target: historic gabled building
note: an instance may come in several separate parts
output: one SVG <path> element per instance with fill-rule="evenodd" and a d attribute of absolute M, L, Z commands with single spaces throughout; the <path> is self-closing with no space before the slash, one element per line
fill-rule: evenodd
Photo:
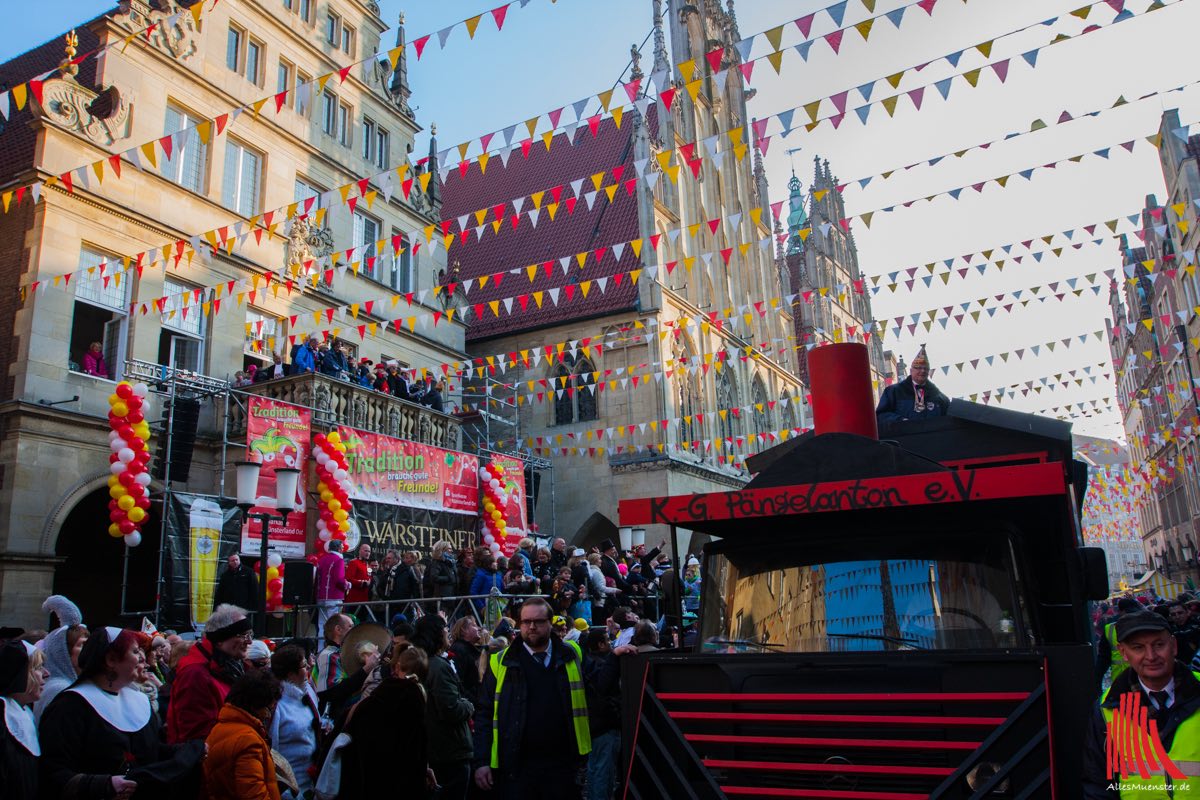
<path fill-rule="evenodd" d="M 813 347 L 832 342 L 861 341 L 868 345 L 876 396 L 888 384 L 907 375 L 897 373 L 897 362 L 892 352 L 882 349 L 882 332 L 867 334 L 874 321 L 869 291 L 859 267 L 857 250 L 852 230 L 841 222 L 846 219 L 843 198 L 828 162 L 814 156 L 814 177 L 806 193 L 794 172 L 789 182 L 789 208 L 786 245 L 783 256 L 785 276 L 790 285 L 789 292 L 796 294 L 794 323 L 798 357 L 798 373 L 803 381 L 808 382 L 807 352 Z"/>
<path fill-rule="evenodd" d="M 661 0 L 654 0 L 654 54 L 648 77 L 636 55 L 631 80 L 645 78 L 643 114 L 630 109 L 619 126 L 609 117 L 594 127 L 573 124 L 544 147 L 540 139 L 524 154 L 514 149 L 503 164 L 493 157 L 486 171 L 451 172 L 442 188 L 448 218 L 518 201 L 540 208 L 538 225 L 488 227 L 479 243 L 450 256 L 454 282 L 472 281 L 468 351 L 476 360 L 475 390 L 498 415 L 501 402 L 519 409 L 519 423 L 509 435 L 492 433 L 492 446 L 549 456 L 554 462 L 554 503 L 540 502 L 535 517 L 541 528 L 581 543 L 613 534 L 619 498 L 718 490 L 745 483 L 741 457 L 778 441 L 778 431 L 805 425 L 804 390 L 794 371 L 793 329 L 771 243 L 773 236 L 765 176 L 753 148 L 746 90 L 731 46 L 716 66 L 705 55 L 740 38 L 732 1 L 725 10 L 716 1 L 670 6 L 664 25 Z M 681 80 L 668 114 L 652 90 L 682 62 L 694 64 L 694 99 Z M 481 287 L 478 278 L 514 268 L 522 273 Z M 729 130 L 742 132 L 741 146 L 729 147 Z"/>
<path fill-rule="evenodd" d="M 141 376 L 192 375 L 204 397 L 191 477 L 176 488 L 216 494 L 221 485 L 222 439 L 230 434 L 229 462 L 241 458 L 236 429 L 226 430 L 221 388 L 243 365 L 269 363 L 271 350 L 287 352 L 295 336 L 341 328 L 353 355 L 393 359 L 415 368 L 457 361 L 463 354 L 463 327 L 456 322 L 401 330 L 386 324 L 385 308 L 355 307 L 356 315 L 332 316 L 331 308 L 396 294 L 431 292 L 445 253 L 413 252 L 411 233 L 440 221 L 436 181 L 403 193 L 397 168 L 406 163 L 419 127 L 411 107 L 402 56 L 397 69 L 373 54 L 390 49 L 377 3 L 366 0 L 315 0 L 205 4 L 197 22 L 194 2 L 129 0 L 102 17 L 81 22 L 69 45 L 61 36 L 0 65 L 0 79 L 10 88 L 57 68 L 22 112 L 13 107 L 0 137 L 0 191 L 50 180 L 38 196 L 23 191 L 0 221 L 1 327 L 7 335 L 0 362 L 0 619 L 33 627 L 45 624 L 37 606 L 53 590 L 71 594 L 94 623 L 114 620 L 118 612 L 154 608 L 158 562 L 158 507 L 152 508 L 143 543 L 123 565 L 123 546 L 106 535 L 109 465 L 107 399 L 134 361 Z M 325 425 L 335 420 L 453 447 L 460 442 L 455 419 L 319 376 L 257 383 L 252 390 L 317 408 Z M 306 265 L 287 286 L 257 282 L 267 273 L 317 260 L 331 251 L 356 251 L 339 269 L 325 261 L 315 282 Z M 178 265 L 148 260 L 125 272 L 126 257 L 182 241 L 189 243 Z M 84 374 L 83 357 L 91 342 L 99 342 L 108 366 L 104 375 Z M 235 232 L 230 246 L 210 247 L 199 235 L 222 228 Z M 340 187 L 382 174 L 390 180 L 370 180 L 353 207 Z M 164 416 L 160 395 L 153 395 L 146 415 L 155 425 Z M 109 169 L 103 180 L 87 166 L 98 160 Z M 161 459 L 166 443 L 157 435 L 151 447 Z M 73 65 L 68 59 L 116 44 Z M 116 164 L 110 157 L 146 143 Z M 251 234 L 255 224 L 277 230 Z"/>

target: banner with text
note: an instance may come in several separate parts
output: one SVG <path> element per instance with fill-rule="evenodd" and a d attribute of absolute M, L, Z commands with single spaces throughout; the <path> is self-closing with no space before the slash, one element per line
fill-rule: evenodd
<path fill-rule="evenodd" d="M 358 501 L 393 504 L 414 508 L 477 515 L 479 506 L 478 481 L 478 460 L 475 456 L 338 425 L 338 431 L 347 448 L 346 456 L 349 466 L 350 496 L 358 509 Z"/>
<path fill-rule="evenodd" d="M 310 451 L 311 427 L 311 411 L 306 408 L 258 396 L 249 396 L 248 401 L 247 440 L 247 459 L 262 463 L 256 497 L 258 503 L 250 513 L 265 511 L 274 512 L 276 507 L 276 490 L 275 469 L 280 468 L 298 468 L 302 470 L 292 513 L 285 524 L 275 521 L 269 523 L 269 546 L 285 558 L 304 558 L 306 549 L 305 479 Z M 241 549 L 243 553 L 257 557 L 260 552 L 261 523 L 256 519 L 249 518 L 242 531 Z"/>
<path fill-rule="evenodd" d="M 388 550 L 415 550 L 424 555 L 429 555 L 434 544 L 442 540 L 451 541 L 456 551 L 478 546 L 477 519 L 475 515 L 367 501 L 355 502 L 355 525 L 358 536 L 354 544 L 369 543 L 378 558 Z"/>

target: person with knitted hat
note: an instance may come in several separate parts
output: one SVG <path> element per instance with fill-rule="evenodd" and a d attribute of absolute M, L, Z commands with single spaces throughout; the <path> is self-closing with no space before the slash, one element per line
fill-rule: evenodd
<path fill-rule="evenodd" d="M 56 615 L 60 626 L 49 633 L 40 645 L 45 655 L 45 666 L 50 675 L 34 708 L 35 718 L 39 720 L 45 709 L 56 696 L 75 681 L 79 673 L 79 654 L 88 637 L 88 630 L 82 623 L 82 615 L 78 607 L 63 595 L 50 595 L 42 605 L 43 612 Z"/>
<path fill-rule="evenodd" d="M 923 344 L 910 366 L 909 377 L 884 389 L 876 410 L 877 420 L 882 425 L 941 416 L 946 414 L 950 401 L 928 378 L 931 367 Z"/>

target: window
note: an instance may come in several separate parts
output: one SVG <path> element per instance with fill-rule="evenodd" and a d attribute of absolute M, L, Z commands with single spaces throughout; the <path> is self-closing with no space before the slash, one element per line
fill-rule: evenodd
<path fill-rule="evenodd" d="M 362 141 L 362 157 L 368 161 L 373 163 L 376 144 L 376 126 L 374 122 L 368 118 L 364 117 L 362 125 L 363 134 Z"/>
<path fill-rule="evenodd" d="M 328 43 L 336 47 L 339 43 L 339 39 L 341 30 L 341 20 L 339 16 L 330 12 L 327 16 L 325 30 L 325 38 Z"/>
<path fill-rule="evenodd" d="M 286 10 L 292 11 L 294 8 L 294 0 L 282 0 L 283 6 Z"/>
<path fill-rule="evenodd" d="M 159 345 L 159 363 L 180 370 L 201 373 L 203 364 L 205 327 L 201 301 L 196 298 L 192 287 L 165 279 L 162 293 L 168 298 L 160 318 L 162 326 Z"/>
<path fill-rule="evenodd" d="M 231 24 L 228 31 L 227 48 L 227 67 L 232 71 L 239 72 L 241 65 L 242 48 L 245 34 L 241 29 Z"/>
<path fill-rule="evenodd" d="M 341 30 L 341 49 L 347 54 L 353 57 L 355 53 L 356 34 L 355 29 L 350 26 L 343 24 Z"/>
<path fill-rule="evenodd" d="M 388 169 L 390 164 L 390 134 L 385 130 L 378 128 L 376 132 L 375 158 L 373 162 L 379 169 L 384 170 Z"/>
<path fill-rule="evenodd" d="M 353 241 L 356 249 L 355 260 L 363 262 L 361 273 L 375 280 L 383 280 L 381 259 L 377 259 L 374 267 L 369 273 L 366 269 L 366 259 L 376 255 L 377 249 L 377 242 L 380 237 L 380 224 L 378 220 L 357 210 L 353 217 Z"/>
<path fill-rule="evenodd" d="M 321 195 L 324 191 L 305 179 L 297 177 L 295 181 L 295 189 L 294 200 L 298 202 L 306 200 L 309 198 L 315 198 L 311 208 L 306 212 L 303 206 L 299 210 L 300 213 L 312 213 L 321 207 Z"/>
<path fill-rule="evenodd" d="M 222 201 L 225 206 L 244 216 L 253 216 L 259 204 L 259 189 L 261 169 L 261 156 L 231 138 L 227 143 L 222 191 Z"/>
<path fill-rule="evenodd" d="M 582 358 L 575 368 L 576 378 L 576 387 L 577 415 L 578 421 L 593 421 L 598 419 L 598 413 L 596 397 L 596 382 L 592 373 L 596 371 L 594 365 L 586 358 Z"/>
<path fill-rule="evenodd" d="M 273 350 L 279 344 L 277 340 L 279 319 L 248 307 L 246 317 L 246 329 L 244 349 L 244 353 L 269 361 Z"/>
<path fill-rule="evenodd" d="M 262 59 L 264 47 L 262 43 L 252 39 L 248 40 L 246 64 L 244 75 L 249 81 L 257 85 L 261 85 L 262 81 Z"/>
<path fill-rule="evenodd" d="M 573 422 L 573 399 L 568 391 L 571 387 L 572 383 L 569 370 L 565 364 L 560 363 L 555 368 L 552 374 L 551 387 L 555 395 L 554 408 L 554 425 L 565 425 Z"/>
<path fill-rule="evenodd" d="M 299 15 L 304 22 L 311 23 L 313 20 L 313 0 L 299 0 L 298 11 Z"/>
<path fill-rule="evenodd" d="M 312 77 L 303 72 L 297 71 L 295 107 L 298 114 L 307 118 L 311 110 Z"/>
<path fill-rule="evenodd" d="M 721 438 L 732 439 L 740 435 L 737 419 L 732 409 L 738 406 L 736 389 L 732 381 L 729 367 L 727 363 L 721 370 L 716 379 L 717 410 L 728 410 L 723 419 L 718 414 L 718 434 Z"/>
<path fill-rule="evenodd" d="M 113 271 L 122 266 L 120 259 L 84 245 L 81 249 L 79 264 L 81 269 L 96 267 L 102 263 L 106 264 L 103 277 L 98 269 L 91 275 L 80 275 L 75 282 L 75 298 L 68 355 L 69 366 L 72 371 L 84 372 L 84 357 L 94 343 L 100 343 L 104 364 L 102 378 L 119 381 L 123 367 L 127 334 L 127 314 L 131 275 Z"/>
<path fill-rule="evenodd" d="M 353 113 L 351 107 L 344 103 L 338 104 L 337 115 L 337 138 L 340 144 L 346 147 L 351 147 L 351 126 L 350 121 Z"/>
<path fill-rule="evenodd" d="M 395 290 L 402 293 L 412 291 L 412 262 L 409 242 L 398 230 L 393 228 L 392 233 L 393 241 L 399 242 L 401 252 L 397 255 L 393 248 L 392 271 L 390 285 Z"/>
<path fill-rule="evenodd" d="M 168 135 L 187 130 L 181 135 L 173 138 L 174 145 L 171 159 L 162 161 L 162 170 L 164 177 L 185 188 L 200 194 L 205 193 L 205 183 L 207 152 L 207 146 L 202 143 L 195 127 L 201 122 L 199 118 L 168 104 L 163 134 Z"/>
<path fill-rule="evenodd" d="M 335 95 L 327 90 L 322 93 L 322 129 L 324 133 L 330 136 L 335 136 L 337 131 L 337 115 L 338 103 Z"/>
<path fill-rule="evenodd" d="M 285 60 L 281 59 L 278 64 L 277 77 L 277 85 L 276 92 L 287 92 L 285 99 L 285 105 L 289 107 L 293 106 L 296 95 L 293 82 L 294 68 L 292 64 Z"/>

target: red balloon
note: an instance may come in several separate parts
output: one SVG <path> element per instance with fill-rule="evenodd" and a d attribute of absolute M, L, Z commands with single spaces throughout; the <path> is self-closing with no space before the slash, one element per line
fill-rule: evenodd
<path fill-rule="evenodd" d="M 283 583 L 282 579 L 276 578 L 277 579 L 270 580 L 267 585 L 270 594 L 274 595 L 280 593 L 282 589 Z"/>
<path fill-rule="evenodd" d="M 131 409 L 124 419 L 132 424 L 141 423 L 144 419 L 144 414 L 139 410 L 133 410 L 131 406 Z"/>
<path fill-rule="evenodd" d="M 143 451 L 146 442 L 137 436 L 133 436 L 125 440 L 129 448 L 135 451 L 135 453 Z"/>
<path fill-rule="evenodd" d="M 315 566 L 319 563 L 319 557 L 315 554 L 311 554 L 306 557 L 307 561 Z"/>
<path fill-rule="evenodd" d="M 134 396 L 132 386 L 124 382 L 117 385 L 115 393 L 121 399 L 126 400 Z"/>
<path fill-rule="evenodd" d="M 114 523 L 120 523 L 122 519 L 126 519 L 126 513 L 118 508 L 110 512 L 110 521 Z"/>
<path fill-rule="evenodd" d="M 140 508 L 144 510 L 149 510 L 151 505 L 149 497 L 143 496 L 138 498 L 135 502 L 136 507 Z"/>
<path fill-rule="evenodd" d="M 116 522 L 122 534 L 128 534 L 133 532 L 137 529 L 137 525 L 128 519 Z"/>
<path fill-rule="evenodd" d="M 136 484 L 135 478 L 136 476 L 132 474 L 127 470 L 118 475 L 118 480 L 120 484 L 128 489 L 128 488 Z"/>
<path fill-rule="evenodd" d="M 122 423 L 117 429 L 118 436 L 128 442 L 135 434 L 131 425 Z"/>
<path fill-rule="evenodd" d="M 126 400 L 126 404 L 131 411 L 141 409 L 144 400 L 140 397 L 133 395 Z"/>
<path fill-rule="evenodd" d="M 110 464 L 115 462 L 119 460 L 118 456 L 114 453 L 115 454 L 110 454 L 109 459 Z"/>

